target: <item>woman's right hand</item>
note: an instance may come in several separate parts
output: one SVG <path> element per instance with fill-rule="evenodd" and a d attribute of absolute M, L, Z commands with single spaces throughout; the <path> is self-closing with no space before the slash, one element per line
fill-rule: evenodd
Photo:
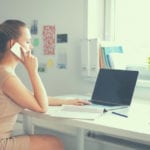
<path fill-rule="evenodd" d="M 25 52 L 24 48 L 23 50 L 22 48 L 21 51 L 23 60 L 21 60 L 21 61 L 26 68 L 29 73 L 33 72 L 37 72 L 38 70 L 38 61 L 37 57 L 36 57 L 30 53 L 32 52 L 30 51 Z"/>

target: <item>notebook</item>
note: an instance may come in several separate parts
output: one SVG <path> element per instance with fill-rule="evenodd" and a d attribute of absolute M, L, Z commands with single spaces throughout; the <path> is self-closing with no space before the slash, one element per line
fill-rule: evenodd
<path fill-rule="evenodd" d="M 90 100 L 92 103 L 93 104 L 104 106 L 107 108 L 112 108 L 110 107 L 117 108 L 121 108 L 123 105 L 123 108 L 126 107 L 130 106 L 132 99 L 136 83 L 138 75 L 138 71 L 125 70 L 109 69 L 100 69 L 96 80 L 94 89 L 92 95 L 91 100 Z"/>

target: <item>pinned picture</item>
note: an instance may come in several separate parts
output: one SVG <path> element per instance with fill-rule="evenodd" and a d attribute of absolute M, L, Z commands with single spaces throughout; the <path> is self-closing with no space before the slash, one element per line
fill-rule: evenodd
<path fill-rule="evenodd" d="M 66 34 L 57 34 L 57 43 L 67 43 L 68 41 L 68 35 Z"/>
<path fill-rule="evenodd" d="M 66 69 L 67 67 L 67 55 L 66 51 L 60 51 L 59 53 L 58 51 L 57 60 L 57 68 L 62 69 Z"/>
<path fill-rule="evenodd" d="M 48 26 L 44 26 L 43 29 L 43 46 L 44 54 L 47 55 L 54 55 L 55 53 L 55 26 L 53 25 L 46 25 Z"/>
<path fill-rule="evenodd" d="M 40 42 L 39 38 L 33 38 L 33 42 L 32 42 L 34 47 L 38 47 Z"/>
<path fill-rule="evenodd" d="M 46 72 L 46 64 L 44 63 L 39 63 L 38 70 L 38 72 Z"/>
<path fill-rule="evenodd" d="M 38 21 L 37 20 L 33 20 L 31 24 L 31 28 L 30 31 L 32 35 L 37 35 L 38 33 Z"/>
<path fill-rule="evenodd" d="M 54 66 L 54 62 L 52 58 L 49 58 L 46 65 L 47 68 L 50 68 Z"/>

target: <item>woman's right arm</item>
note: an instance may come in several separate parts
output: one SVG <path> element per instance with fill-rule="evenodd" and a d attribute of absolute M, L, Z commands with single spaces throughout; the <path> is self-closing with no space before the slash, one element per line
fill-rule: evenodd
<path fill-rule="evenodd" d="M 30 78 L 32 86 L 33 92 L 29 91 L 20 80 L 20 79 L 14 76 L 9 77 L 5 82 L 3 86 L 3 90 L 5 94 L 11 98 L 14 102 L 18 104 L 24 108 L 26 108 L 30 109 L 34 111 L 41 112 L 46 112 L 48 107 L 48 97 L 45 89 L 39 75 L 37 70 L 38 66 L 38 62 L 36 57 L 34 57 L 30 52 L 28 53 L 23 53 L 24 61 L 22 62 L 26 68 Z"/>
<path fill-rule="evenodd" d="M 33 93 L 27 89 L 24 85 L 18 78 L 14 76 L 10 76 L 4 83 L 2 87 L 2 89 L 5 94 L 6 95 L 13 101 L 22 107 L 25 108 L 35 111 L 40 112 L 46 112 L 47 108 L 47 106 L 48 106 L 46 101 L 48 101 L 43 99 L 45 98 L 39 99 L 39 98 L 35 96 L 35 93 L 33 96 Z"/>

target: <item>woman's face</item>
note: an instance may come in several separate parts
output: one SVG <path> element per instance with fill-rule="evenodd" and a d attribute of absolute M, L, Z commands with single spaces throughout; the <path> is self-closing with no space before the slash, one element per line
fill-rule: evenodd
<path fill-rule="evenodd" d="M 26 27 L 21 27 L 20 29 L 21 35 L 18 39 L 18 41 L 17 42 L 24 48 L 28 51 L 32 51 L 31 50 L 33 47 L 31 43 L 31 34 L 28 28 Z"/>

